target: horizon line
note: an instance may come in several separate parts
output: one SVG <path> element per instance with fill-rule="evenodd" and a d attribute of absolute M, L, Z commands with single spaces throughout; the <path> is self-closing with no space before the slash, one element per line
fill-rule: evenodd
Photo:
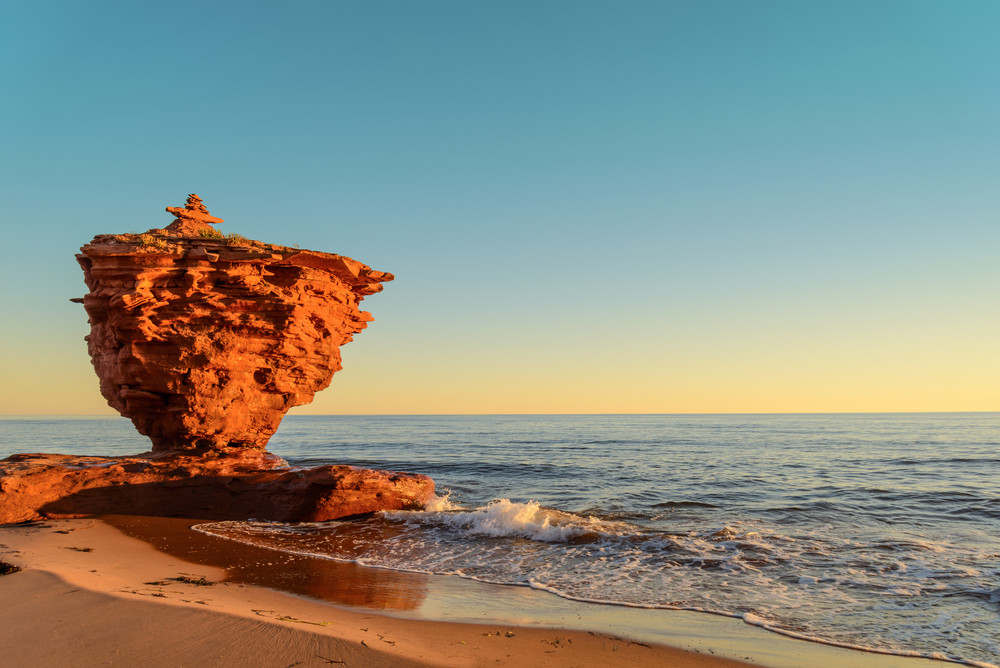
<path fill-rule="evenodd" d="M 480 413 L 321 413 L 287 414 L 282 418 L 293 417 L 462 417 L 575 416 L 714 416 L 789 415 L 906 415 L 929 414 L 983 414 L 1000 413 L 999 410 L 949 410 L 935 411 L 931 410 L 903 411 L 804 411 L 732 412 L 690 412 L 672 413 L 668 412 L 652 413 L 617 413 L 613 412 L 603 413 Z M 0 419 L 23 418 L 88 418 L 129 419 L 122 415 L 91 413 L 0 413 Z"/>

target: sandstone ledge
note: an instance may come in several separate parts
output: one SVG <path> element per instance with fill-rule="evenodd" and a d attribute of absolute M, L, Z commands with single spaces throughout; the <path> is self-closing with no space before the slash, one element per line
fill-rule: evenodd
<path fill-rule="evenodd" d="M 121 514 L 224 520 L 255 519 L 286 522 L 323 521 L 382 510 L 419 509 L 434 495 L 434 483 L 428 476 L 366 469 L 340 465 L 301 469 L 288 467 L 282 459 L 258 450 L 238 449 L 234 451 L 155 456 L 96 457 L 52 454 L 17 454 L 0 461 L 0 525 L 39 519 Z"/>

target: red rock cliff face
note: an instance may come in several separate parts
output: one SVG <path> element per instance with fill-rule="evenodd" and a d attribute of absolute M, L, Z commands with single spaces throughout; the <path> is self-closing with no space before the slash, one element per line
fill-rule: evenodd
<path fill-rule="evenodd" d="M 394 277 L 340 255 L 286 248 L 219 234 L 209 224 L 222 221 L 209 215 L 197 196 L 190 196 L 187 207 L 167 208 L 178 220 L 166 228 L 139 234 L 97 236 L 77 254 L 89 292 L 82 300 L 92 325 L 87 344 L 104 398 L 152 441 L 154 453 L 193 449 L 263 448 L 289 408 L 310 402 L 316 392 L 327 387 L 341 363 L 339 348 L 373 320 L 358 304 Z"/>

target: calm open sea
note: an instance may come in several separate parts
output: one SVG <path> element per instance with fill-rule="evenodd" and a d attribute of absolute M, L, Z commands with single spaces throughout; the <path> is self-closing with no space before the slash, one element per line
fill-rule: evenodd
<path fill-rule="evenodd" d="M 427 511 L 385 513 L 357 521 L 301 525 L 224 522 L 201 526 L 206 533 L 286 550 L 312 553 L 371 566 L 459 576 L 494 583 L 529 586 L 568 598 L 610 604 L 712 611 L 785 633 L 843 645 L 974 662 L 1000 663 L 1000 413 L 944 414 L 495 416 L 293 416 L 286 419 L 268 448 L 298 467 L 334 463 L 430 474 L 443 498 Z M 4 419 L 0 420 L 0 455 L 34 451 L 129 455 L 149 447 L 125 419 Z"/>

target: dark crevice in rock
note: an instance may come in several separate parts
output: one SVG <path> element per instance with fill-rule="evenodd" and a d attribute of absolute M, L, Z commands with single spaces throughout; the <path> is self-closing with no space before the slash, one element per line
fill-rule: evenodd
<path fill-rule="evenodd" d="M 15 565 L 2 561 L 0 561 L 0 576 L 7 575 L 18 572 L 22 570 L 21 568 Z"/>

